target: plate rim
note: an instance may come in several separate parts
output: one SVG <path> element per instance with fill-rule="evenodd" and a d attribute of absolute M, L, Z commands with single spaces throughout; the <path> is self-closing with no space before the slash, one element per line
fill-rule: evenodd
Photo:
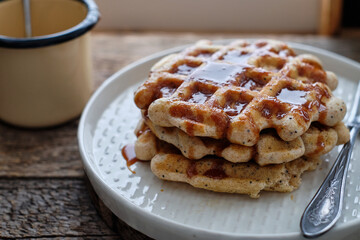
<path fill-rule="evenodd" d="M 186 44 L 180 46 L 174 47 L 151 54 L 127 65 L 116 72 L 108 78 L 97 88 L 88 101 L 81 115 L 78 127 L 77 137 L 80 155 L 85 171 L 89 177 L 91 183 L 94 187 L 93 181 L 97 182 L 110 196 L 118 198 L 123 206 L 134 212 L 139 216 L 145 216 L 148 218 L 155 218 L 158 222 L 164 226 L 170 227 L 175 230 L 185 230 L 202 234 L 209 234 L 215 236 L 220 234 L 222 237 L 233 238 L 266 238 L 270 239 L 274 238 L 292 238 L 301 236 L 300 227 L 298 232 L 281 233 L 277 234 L 270 233 L 264 234 L 248 234 L 250 233 L 243 234 L 212 230 L 195 227 L 186 224 L 180 223 L 174 220 L 166 218 L 144 210 L 135 204 L 128 201 L 124 198 L 118 195 L 116 191 L 108 185 L 100 175 L 95 167 L 91 162 L 91 157 L 87 155 L 84 139 L 86 118 L 87 119 L 93 105 L 97 100 L 105 89 L 114 82 L 122 75 L 133 69 L 157 58 L 163 57 L 169 54 L 177 52 L 194 44 Z M 357 69 L 360 71 L 360 64 L 356 61 L 336 53 L 320 48 L 301 43 L 286 41 L 280 39 L 278 40 L 284 42 L 293 48 L 305 51 L 313 52 L 321 54 L 336 61 L 340 61 Z M 336 225 L 334 228 L 338 231 L 344 231 L 360 224 L 360 218 L 341 225 Z M 124 222 L 133 228 L 145 234 L 147 233 L 130 224 L 120 216 L 115 213 L 111 207 L 107 205 L 101 195 L 98 196 L 102 199 L 107 207 Z M 232 39 L 211 40 L 215 44 L 224 44 L 238 39 L 230 38 Z M 264 39 L 266 38 L 237 38 L 252 42 L 258 40 Z M 355 79 L 354 82 L 360 82 L 360 80 Z"/>

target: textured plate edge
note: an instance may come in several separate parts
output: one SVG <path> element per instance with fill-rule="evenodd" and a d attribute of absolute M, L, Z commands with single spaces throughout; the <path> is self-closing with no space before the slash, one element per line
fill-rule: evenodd
<path fill-rule="evenodd" d="M 86 120 L 93 105 L 105 89 L 125 73 L 147 62 L 181 50 L 191 45 L 187 44 L 155 53 L 130 64 L 120 70 L 107 79 L 94 93 L 86 105 L 81 116 L 77 133 L 79 149 L 85 170 L 89 177 L 90 181 L 98 195 L 111 210 L 121 219 L 137 230 L 142 231 L 138 225 L 129 223 L 130 221 L 123 216 L 116 214 L 115 208 L 112 203 L 103 197 L 102 193 L 109 194 L 114 198 L 118 198 L 117 193 L 110 187 L 106 183 L 99 175 L 95 166 L 91 165 L 89 160 L 91 157 L 87 155 L 84 141 L 85 135 L 85 126 Z M 137 206 L 121 198 L 122 207 L 125 207 L 137 214 L 139 218 L 144 217 L 143 222 L 147 218 L 153 222 L 155 221 L 162 230 L 165 226 L 169 227 L 168 232 L 180 231 L 186 233 L 189 238 L 194 238 L 194 235 L 202 235 L 197 237 L 209 239 L 216 239 L 221 236 L 230 239 L 237 239 L 241 238 L 248 239 L 278 239 L 280 238 L 295 239 L 301 236 L 300 231 L 281 234 L 261 234 L 257 235 L 251 234 L 231 234 L 227 232 L 222 232 L 203 229 L 189 226 L 151 213 L 146 212 Z M 356 69 L 360 72 L 360 64 L 357 62 L 341 55 L 327 50 L 299 43 L 284 41 L 293 48 L 315 54 L 320 54 L 336 61 L 342 62 Z M 360 224 L 360 218 L 342 225 L 335 225 L 336 231 L 344 232 Z M 226 39 L 222 40 L 214 40 L 214 44 L 222 44 L 230 42 L 236 39 Z M 152 231 L 154 233 L 144 232 L 152 237 L 160 237 Z M 264 38 L 253 38 L 244 40 L 253 41 L 262 39 Z"/>

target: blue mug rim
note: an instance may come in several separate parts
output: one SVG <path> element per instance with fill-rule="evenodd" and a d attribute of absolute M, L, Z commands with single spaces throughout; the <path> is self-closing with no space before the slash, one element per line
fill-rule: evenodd
<path fill-rule="evenodd" d="M 84 4 L 87 8 L 87 14 L 84 20 L 75 26 L 70 28 L 63 31 L 52 34 L 35 37 L 27 38 L 19 38 L 11 37 L 0 35 L 0 47 L 9 48 L 35 48 L 48 46 L 57 44 L 65 42 L 76 38 L 84 34 L 93 28 L 100 19 L 100 14 L 98 8 L 96 4 L 93 0 L 74 0 Z M 0 0 L 0 4 L 4 1 L 10 1 L 8 0 Z"/>

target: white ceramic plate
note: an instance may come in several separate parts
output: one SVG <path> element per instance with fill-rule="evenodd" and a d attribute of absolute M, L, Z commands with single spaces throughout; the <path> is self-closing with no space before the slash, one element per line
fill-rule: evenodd
<path fill-rule="evenodd" d="M 86 172 L 97 194 L 116 215 L 132 227 L 151 237 L 158 239 L 208 239 L 302 239 L 299 227 L 299 221 L 304 209 L 313 196 L 328 172 L 339 151 L 338 147 L 325 156 L 323 163 L 318 170 L 304 174 L 302 186 L 291 194 L 263 192 L 259 199 L 252 199 L 247 196 L 240 195 L 216 193 L 194 188 L 184 183 L 167 182 L 159 180 L 152 174 L 148 163 L 139 162 L 132 166 L 137 174 L 133 174 L 126 168 L 126 163 L 121 154 L 122 146 L 135 141 L 133 131 L 141 114 L 133 102 L 133 93 L 137 86 L 145 80 L 152 65 L 162 57 L 184 48 L 180 47 L 156 54 L 129 65 L 112 76 L 97 90 L 88 103 L 81 118 L 78 133 L 79 146 Z M 360 64 L 333 53 L 305 45 L 290 43 L 297 53 L 312 53 L 322 60 L 325 69 L 335 72 L 339 78 L 339 85 L 334 94 L 345 100 L 349 110 L 360 75 Z M 355 230 L 360 227 L 360 162 L 353 159 L 347 178 L 343 214 L 336 226 L 321 239 L 339 239 L 350 235 L 355 239 L 359 235 Z M 354 156 L 359 156 L 360 146 L 355 145 Z"/>

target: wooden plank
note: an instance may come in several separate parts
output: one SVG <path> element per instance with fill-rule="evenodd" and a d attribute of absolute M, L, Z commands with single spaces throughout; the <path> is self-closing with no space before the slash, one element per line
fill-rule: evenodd
<path fill-rule="evenodd" d="M 76 133 L 78 122 L 77 120 L 57 127 L 37 130 L 30 130 L 17 128 L 1 123 L 0 126 L 0 176 L 13 177 L 46 177 L 50 176 L 65 177 L 79 177 L 83 176 L 82 164 L 80 160 L 80 156 L 77 143 Z"/>
<path fill-rule="evenodd" d="M 90 200 L 84 180 L 50 179 L 0 179 L 0 238 L 56 237 L 79 237 L 86 236 L 96 238 L 101 236 L 114 237 L 119 238 L 121 235 L 116 234 L 108 228 L 98 215 Z"/>

